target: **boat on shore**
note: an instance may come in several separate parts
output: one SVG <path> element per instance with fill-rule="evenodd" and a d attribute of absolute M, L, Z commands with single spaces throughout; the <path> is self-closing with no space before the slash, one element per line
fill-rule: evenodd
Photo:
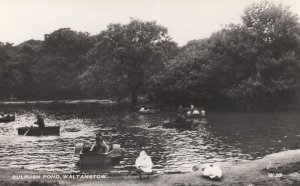
<path fill-rule="evenodd" d="M 5 117 L 1 118 L 0 119 L 0 123 L 6 123 L 15 121 L 15 116 L 13 115 L 6 115 Z"/>
<path fill-rule="evenodd" d="M 60 126 L 52 126 L 50 127 L 46 127 L 42 128 L 36 127 L 23 127 L 17 128 L 18 132 L 18 135 L 30 136 L 34 136 L 51 135 L 60 135 Z"/>
<path fill-rule="evenodd" d="M 79 154 L 79 161 L 77 164 L 81 169 L 90 168 L 99 168 L 109 164 L 118 164 L 120 161 L 122 157 L 122 154 L 123 150 L 121 149 L 119 144 L 113 144 L 113 145 L 109 152 L 105 153 L 100 153 L 89 151 L 90 148 L 88 147 L 84 147 L 84 145 L 82 144 L 77 144 L 75 147 L 75 154 Z"/>

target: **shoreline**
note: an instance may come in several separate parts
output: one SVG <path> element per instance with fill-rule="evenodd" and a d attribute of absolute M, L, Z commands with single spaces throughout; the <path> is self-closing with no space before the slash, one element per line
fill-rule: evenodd
<path fill-rule="evenodd" d="M 118 102 L 107 99 L 100 99 L 102 100 L 96 99 L 82 99 L 77 100 L 49 100 L 31 101 L 0 101 L 0 105 L 18 105 L 35 104 L 79 104 L 83 103 L 90 104 L 102 104 L 104 105 L 109 104 L 107 105 L 117 104 Z"/>
<path fill-rule="evenodd" d="M 201 171 L 192 172 L 181 174 L 159 174 L 151 175 L 149 179 L 139 179 L 138 176 L 133 175 L 125 176 L 119 176 L 109 177 L 105 179 L 91 180 L 74 180 L 70 179 L 64 180 L 39 180 L 42 182 L 50 182 L 54 183 L 56 182 L 60 185 L 75 185 L 79 186 L 90 185 L 95 186 L 100 184 L 103 185 L 204 185 L 255 185 L 295 185 L 300 184 L 300 174 L 298 167 L 293 169 L 292 167 L 300 164 L 300 149 L 296 150 L 290 150 L 272 154 L 266 156 L 261 159 L 243 162 L 225 162 L 215 163 L 221 167 L 223 174 L 223 178 L 219 181 L 214 181 L 201 177 Z M 0 169 L 0 182 L 7 183 L 11 185 L 18 183 L 24 183 L 25 180 L 12 180 L 12 175 L 41 174 L 50 174 L 52 173 L 34 171 L 21 169 Z M 276 173 L 271 172 L 276 168 L 280 171 Z M 285 171 L 279 172 L 286 169 L 293 171 L 298 170 L 295 172 Z M 27 182 L 36 181 L 36 180 L 27 180 Z"/>

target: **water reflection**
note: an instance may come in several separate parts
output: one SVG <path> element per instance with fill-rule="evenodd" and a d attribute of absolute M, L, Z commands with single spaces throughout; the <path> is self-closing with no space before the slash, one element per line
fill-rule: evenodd
<path fill-rule="evenodd" d="M 74 144 L 81 142 L 92 142 L 96 132 L 102 132 L 106 137 L 108 144 L 120 144 L 126 151 L 123 159 L 118 166 L 109 166 L 95 171 L 108 172 L 125 172 L 133 165 L 141 150 L 145 150 L 152 158 L 154 165 L 154 170 L 167 173 L 191 171 L 192 166 L 200 163 L 211 162 L 249 160 L 271 153 L 283 150 L 297 148 L 300 136 L 298 132 L 300 127 L 297 123 L 300 119 L 297 113 L 208 113 L 207 122 L 192 130 L 179 131 L 175 129 L 165 129 L 161 127 L 147 128 L 152 124 L 159 124 L 175 115 L 167 111 L 152 115 L 138 115 L 125 108 L 93 105 L 68 105 L 64 106 L 56 105 L 46 105 L 42 106 L 10 106 L 0 111 L 7 113 L 15 113 L 16 121 L 12 123 L 1 124 L 0 131 L 0 168 L 20 168 L 71 173 L 90 170 L 79 170 L 75 165 L 78 160 L 74 153 Z M 60 136 L 31 137 L 27 136 L 17 136 L 16 128 L 23 126 L 32 126 L 37 112 L 44 116 L 46 125 L 54 126 L 61 125 L 61 132 Z"/>

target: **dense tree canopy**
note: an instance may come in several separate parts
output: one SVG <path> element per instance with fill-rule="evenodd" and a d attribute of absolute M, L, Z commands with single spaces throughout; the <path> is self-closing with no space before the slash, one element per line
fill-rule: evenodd
<path fill-rule="evenodd" d="M 299 45 L 299 25 L 296 15 L 290 12 L 288 8 L 282 5 L 276 5 L 272 3 L 265 2 L 254 4 L 246 8 L 242 16 L 243 24 L 231 24 L 219 31 L 213 34 L 208 39 L 197 41 L 192 41 L 185 46 L 168 69 L 162 74 L 154 78 L 153 89 L 158 98 L 190 101 L 191 100 L 200 100 L 213 98 L 224 99 L 263 100 L 287 96 L 293 94 L 299 90 L 300 65 L 298 49 Z"/>
<path fill-rule="evenodd" d="M 230 24 L 205 39 L 189 41 L 185 46 L 179 47 L 171 40 L 166 28 L 153 21 L 144 21 L 133 19 L 127 24 L 111 24 L 97 35 L 91 36 L 87 33 L 74 31 L 68 28 L 62 28 L 45 35 L 44 41 L 30 40 L 16 46 L 10 43 L 0 43 L 0 99 L 9 99 L 15 97 L 19 99 L 61 99 L 84 98 L 118 98 L 122 99 L 131 96 L 132 104 L 136 104 L 138 95 L 149 95 L 157 101 L 172 104 L 224 100 L 246 102 L 262 102 L 274 99 L 284 99 L 300 93 L 300 28 L 297 16 L 284 5 L 265 2 L 255 3 L 245 9 L 241 18 L 242 24 Z"/>
<path fill-rule="evenodd" d="M 95 64 L 94 67 L 89 69 L 82 78 L 83 80 L 83 87 L 88 87 L 89 90 L 99 91 L 100 90 L 105 90 L 106 94 L 117 93 L 121 93 L 127 96 L 130 92 L 132 96 L 132 103 L 134 106 L 137 102 L 137 96 L 139 91 L 148 79 L 152 75 L 164 68 L 164 62 L 167 61 L 170 55 L 176 46 L 171 40 L 167 33 L 167 29 L 159 25 L 155 22 L 143 22 L 139 20 L 132 19 L 130 23 L 125 25 L 117 24 L 110 24 L 105 31 L 102 31 L 98 36 L 96 45 L 89 54 L 89 59 L 94 60 Z M 99 75 L 90 75 L 95 73 Z M 87 84 L 92 82 L 92 85 Z"/>
<path fill-rule="evenodd" d="M 73 97 L 78 97 L 82 96 L 77 79 L 79 76 L 87 66 L 85 58 L 86 53 L 91 49 L 94 44 L 94 39 L 87 33 L 78 32 L 71 30 L 68 28 L 63 28 L 46 35 L 40 52 L 33 61 L 33 66 L 31 70 L 34 86 L 34 94 L 45 98 L 52 99 L 56 98 L 63 99 Z"/>

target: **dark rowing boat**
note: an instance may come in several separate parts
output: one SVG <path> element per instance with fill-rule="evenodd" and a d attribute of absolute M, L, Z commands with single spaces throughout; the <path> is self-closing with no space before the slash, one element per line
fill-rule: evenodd
<path fill-rule="evenodd" d="M 59 135 L 60 133 L 60 126 L 54 126 L 52 127 L 46 127 L 42 128 L 36 127 L 23 127 L 17 128 L 18 132 L 18 135 L 33 136 L 50 135 Z"/>
<path fill-rule="evenodd" d="M 79 144 L 75 146 L 75 154 L 77 154 L 79 153 L 80 158 L 78 164 L 79 167 L 83 169 L 86 168 L 99 168 L 104 166 L 108 164 L 118 164 L 120 161 L 122 157 L 122 150 L 120 147 L 120 145 L 114 144 L 111 150 L 107 153 L 98 153 L 90 151 L 85 151 L 82 144 Z"/>
<path fill-rule="evenodd" d="M 9 115 L 4 116 L 6 117 L 0 118 L 0 123 L 6 123 L 10 122 L 15 121 L 15 116 L 13 115 L 11 116 Z"/>
<path fill-rule="evenodd" d="M 206 123 L 206 121 L 203 117 L 202 119 L 198 120 L 200 119 L 188 119 L 185 121 L 178 121 L 174 120 L 168 121 L 163 123 L 162 126 L 165 128 L 173 128 L 184 129 L 188 129 L 199 126 L 201 124 Z"/>

